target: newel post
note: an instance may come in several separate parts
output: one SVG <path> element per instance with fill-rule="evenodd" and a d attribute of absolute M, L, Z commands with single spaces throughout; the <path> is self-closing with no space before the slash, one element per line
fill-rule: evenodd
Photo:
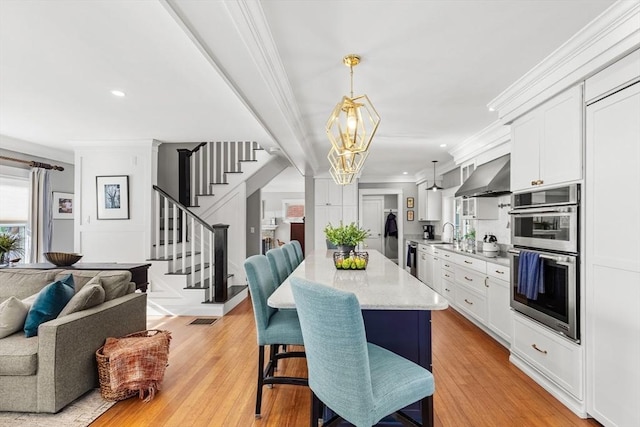
<path fill-rule="evenodd" d="M 214 236 L 214 289 L 213 298 L 215 302 L 225 302 L 228 296 L 227 292 L 228 288 L 227 285 L 228 241 L 228 231 L 229 225 L 223 224 L 213 224 L 212 227 L 215 233 Z"/>

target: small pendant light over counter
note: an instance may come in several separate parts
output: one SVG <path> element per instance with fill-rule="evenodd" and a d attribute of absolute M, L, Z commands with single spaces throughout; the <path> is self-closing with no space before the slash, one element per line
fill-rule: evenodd
<path fill-rule="evenodd" d="M 427 190 L 438 191 L 444 189 L 436 184 L 435 176 L 436 178 L 436 163 L 438 162 L 437 160 L 433 160 L 433 167 L 434 181 L 432 186 L 427 188 Z"/>

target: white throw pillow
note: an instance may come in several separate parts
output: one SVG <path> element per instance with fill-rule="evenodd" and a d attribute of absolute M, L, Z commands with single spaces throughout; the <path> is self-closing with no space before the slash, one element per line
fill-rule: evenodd
<path fill-rule="evenodd" d="M 71 299 L 63 309 L 58 316 L 58 318 L 102 304 L 105 300 L 105 291 L 100 284 L 98 279 L 98 283 L 94 284 L 90 284 L 88 283 L 79 290 Z"/>
<path fill-rule="evenodd" d="M 29 306 L 14 296 L 12 296 L 0 304 L 0 338 L 3 338 L 23 329 L 27 315 L 29 311 Z"/>

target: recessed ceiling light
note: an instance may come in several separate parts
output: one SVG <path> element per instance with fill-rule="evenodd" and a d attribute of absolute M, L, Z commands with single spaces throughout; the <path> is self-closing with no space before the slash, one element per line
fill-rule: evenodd
<path fill-rule="evenodd" d="M 111 93 L 115 96 L 120 97 L 124 97 L 125 95 L 125 93 L 119 90 L 112 90 Z"/>
<path fill-rule="evenodd" d="M 489 109 L 488 107 L 489 111 L 493 112 L 494 111 L 495 111 L 493 107 L 489 107 Z"/>
<path fill-rule="evenodd" d="M 447 146 L 447 144 L 440 144 L 440 147 L 444 147 L 443 148 Z"/>
<path fill-rule="evenodd" d="M 404 173 L 403 171 L 403 175 L 407 175 L 409 173 L 405 171 Z"/>

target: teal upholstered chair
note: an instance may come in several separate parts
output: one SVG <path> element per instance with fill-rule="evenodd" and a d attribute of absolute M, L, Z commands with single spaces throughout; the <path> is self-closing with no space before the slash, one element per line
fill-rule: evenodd
<path fill-rule="evenodd" d="M 305 352 L 278 352 L 280 345 L 303 345 L 302 335 L 296 310 L 279 310 L 268 306 L 267 301 L 269 297 L 277 287 L 266 256 L 262 255 L 255 255 L 245 260 L 244 266 L 249 286 L 257 332 L 257 338 L 259 349 L 257 394 L 256 399 L 256 418 L 260 418 L 263 385 L 275 384 L 307 385 L 307 378 L 275 376 L 274 372 L 277 367 L 277 361 L 284 358 L 305 356 Z M 264 350 L 266 345 L 270 345 L 270 358 L 266 368 L 264 364 Z"/>
<path fill-rule="evenodd" d="M 298 258 L 298 263 L 301 263 L 304 259 L 304 255 L 301 244 L 300 243 L 298 240 L 292 240 L 291 243 L 294 247 Z"/>
<path fill-rule="evenodd" d="M 269 250 L 266 254 L 271 270 L 277 285 L 278 286 L 290 275 L 293 270 L 286 256 L 282 247 L 277 247 Z"/>
<path fill-rule="evenodd" d="M 432 400 L 428 398 L 434 394 L 434 380 L 430 371 L 394 353 L 366 341 L 364 322 L 356 295 L 292 276 L 291 285 L 303 335 L 309 375 L 309 385 L 314 395 L 310 425 L 315 426 L 324 404 L 342 418 L 359 427 L 374 425 L 384 418 L 417 401 L 422 401 L 422 419 L 426 420 L 432 407 Z M 401 413 L 405 421 L 410 418 Z"/>
<path fill-rule="evenodd" d="M 283 250 L 288 261 L 292 271 L 296 269 L 300 262 L 298 259 L 298 257 L 294 246 L 290 242 L 285 244 L 280 248 Z"/>

